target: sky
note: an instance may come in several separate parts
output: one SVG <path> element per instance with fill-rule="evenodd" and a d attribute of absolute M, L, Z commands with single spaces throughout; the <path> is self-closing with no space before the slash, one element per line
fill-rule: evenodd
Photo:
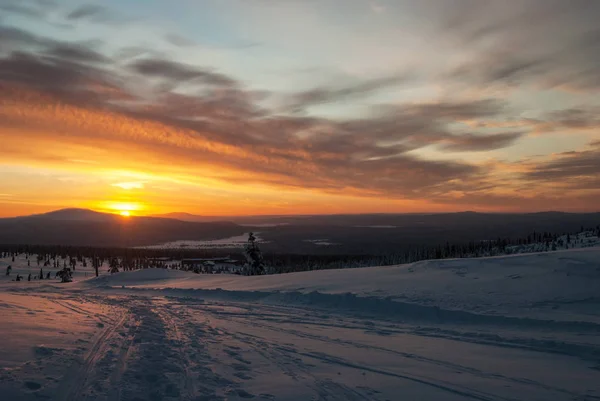
<path fill-rule="evenodd" d="M 600 211 L 600 0 L 524 0 L 507 2 L 478 0 L 109 0 L 93 2 L 72 0 L 0 0 L 0 217 L 39 213 L 69 206 L 142 215 L 182 212 L 207 215 L 448 212 L 453 211 L 522 212 L 557 210 L 576 212 Z"/>

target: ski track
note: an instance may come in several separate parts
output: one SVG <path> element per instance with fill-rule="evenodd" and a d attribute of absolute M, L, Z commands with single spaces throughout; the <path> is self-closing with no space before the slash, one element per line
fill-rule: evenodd
<path fill-rule="evenodd" d="M 332 356 L 319 352 L 302 352 L 293 347 L 285 346 L 273 346 L 262 340 L 258 340 L 246 333 L 238 333 L 242 335 L 233 335 L 234 338 L 238 338 L 251 345 L 255 350 L 266 358 L 275 362 L 287 374 L 296 379 L 299 371 L 311 376 L 310 371 L 305 364 L 299 362 L 298 355 L 318 360 L 327 363 L 412 381 L 439 389 L 471 399 L 488 401 L 495 400 L 516 400 L 512 398 L 499 397 L 489 393 L 476 391 L 461 387 L 445 382 L 432 380 L 428 378 L 413 375 L 396 373 L 352 363 L 341 358 Z M 409 358 L 470 374 L 478 377 L 499 379 L 514 383 L 534 386 L 576 397 L 577 394 L 558 388 L 527 380 L 486 373 L 479 370 L 443 361 L 381 347 L 367 345 L 345 340 L 335 339 L 325 336 L 317 336 L 297 330 L 286 330 L 271 324 L 262 324 L 254 320 L 250 322 L 244 322 L 248 325 L 318 341 L 328 343 L 344 344 L 359 348 L 373 349 L 395 354 L 405 358 Z M 340 399 L 357 400 L 368 399 L 359 394 L 357 399 L 355 392 L 338 386 L 333 394 L 329 394 L 323 386 L 323 382 L 314 377 L 315 383 L 321 383 L 316 388 L 317 392 L 322 396 L 343 395 Z M 217 315 L 222 313 L 207 310 L 207 312 Z M 266 313 L 265 317 L 274 316 Z M 288 318 L 289 323 L 294 322 Z M 272 321 L 267 317 L 266 321 Z M 290 364 L 293 368 L 289 368 Z"/>
<path fill-rule="evenodd" d="M 97 324 L 98 330 L 82 356 L 63 359 L 63 378 L 53 391 L 49 386 L 46 393 L 22 400 L 43 399 L 73 401 L 135 401 L 182 400 L 186 401 L 273 400 L 279 398 L 254 383 L 259 379 L 273 376 L 296 391 L 299 397 L 285 399 L 324 401 L 390 401 L 398 399 L 390 389 L 415 385 L 434 399 L 457 400 L 507 401 L 529 400 L 532 393 L 539 399 L 566 400 L 600 400 L 594 391 L 577 391 L 546 382 L 496 372 L 403 349 L 402 339 L 411 337 L 423 341 L 449 341 L 468 346 L 508 348 L 513 351 L 546 355 L 558 353 L 551 341 L 536 343 L 531 339 L 511 338 L 458 331 L 450 328 L 430 328 L 388 321 L 380 321 L 295 306 L 219 301 L 137 294 L 110 295 L 57 292 L 40 295 L 78 316 L 91 317 Z M 564 357 L 598 360 L 598 349 L 592 344 L 567 344 L 562 342 Z M 394 359 L 394 365 L 378 366 L 376 355 Z M 110 315 L 85 306 L 102 304 L 112 311 Z M 511 388 L 501 394 L 489 389 L 489 385 Z M 368 342 L 367 339 L 398 339 L 384 344 Z M 377 383 L 387 383 L 382 390 Z M 364 360 L 373 354 L 373 361 Z"/>
<path fill-rule="evenodd" d="M 85 359 L 81 365 L 75 364 L 65 376 L 71 379 L 67 381 L 63 381 L 64 386 L 57 391 L 57 398 L 69 401 L 75 401 L 84 399 L 82 395 L 84 391 L 89 384 L 93 375 L 98 368 L 99 363 L 106 355 L 110 346 L 110 341 L 115 332 L 120 328 L 128 317 L 128 313 L 123 313 L 116 323 L 105 328 L 95 340 Z"/>

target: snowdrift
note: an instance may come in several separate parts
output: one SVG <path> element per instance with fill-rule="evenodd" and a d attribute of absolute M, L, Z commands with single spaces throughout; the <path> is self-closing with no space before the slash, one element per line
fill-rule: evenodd
<path fill-rule="evenodd" d="M 600 321 L 600 247 L 588 249 L 475 259 L 433 260 L 398 266 L 318 271 L 267 276 L 248 277 L 232 275 L 203 275 L 163 269 L 153 269 L 121 273 L 85 281 L 82 285 L 89 286 L 144 291 L 155 290 L 164 294 L 247 301 L 310 305 L 335 309 L 349 309 L 366 313 L 410 319 L 433 319 L 440 321 L 537 325 L 554 326 L 548 321 L 555 320 L 595 330 Z"/>

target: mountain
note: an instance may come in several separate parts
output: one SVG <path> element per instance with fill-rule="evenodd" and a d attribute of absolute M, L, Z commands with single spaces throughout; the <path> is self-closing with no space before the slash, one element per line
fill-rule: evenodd
<path fill-rule="evenodd" d="M 534 232 L 559 234 L 581 232 L 581 227 L 594 228 L 600 225 L 600 213 L 577 214 L 573 213 L 551 212 L 523 214 L 477 213 L 473 212 L 430 214 L 303 215 L 297 216 L 201 216 L 185 213 L 173 213 L 165 215 L 141 217 L 137 216 L 125 217 L 82 209 L 63 209 L 48 213 L 14 218 L 0 219 L 0 244 L 45 244 L 118 247 L 152 245 L 181 240 L 212 240 L 241 235 L 249 231 L 259 232 L 265 242 L 261 247 L 265 251 L 291 254 L 376 255 L 400 252 L 417 247 L 485 241 L 501 238 L 526 238 Z"/>
<path fill-rule="evenodd" d="M 32 244 L 78 246 L 126 247 L 150 245 L 179 240 L 204 240 L 224 238 L 243 234 L 247 230 L 239 225 L 229 222 L 188 222 L 174 219 L 164 218 L 131 216 L 126 218 L 118 215 L 97 212 L 85 209 L 63 209 L 43 214 L 0 219 L 0 244 Z"/>
<path fill-rule="evenodd" d="M 174 212 L 172 213 L 153 215 L 150 217 L 162 218 L 175 219 L 183 221 L 194 222 L 203 222 L 226 221 L 231 221 L 231 218 L 219 216 L 206 216 L 196 215 L 188 213 L 182 212 Z"/>
<path fill-rule="evenodd" d="M 206 216 L 198 215 L 182 212 L 175 212 L 164 214 L 152 215 L 152 217 L 177 219 L 178 220 L 194 222 L 204 222 L 227 221 L 233 222 L 237 224 L 242 224 L 248 226 L 256 225 L 258 227 L 265 225 L 288 224 L 287 221 L 294 221 L 301 220 L 307 217 L 313 217 L 311 216 L 295 216 L 263 215 L 235 216 Z"/>
<path fill-rule="evenodd" d="M 37 219 L 55 221 L 111 221 L 119 218 L 119 216 L 112 214 L 97 212 L 89 209 L 73 208 L 67 208 L 40 214 L 35 214 L 35 215 L 16 217 L 19 219 Z"/>

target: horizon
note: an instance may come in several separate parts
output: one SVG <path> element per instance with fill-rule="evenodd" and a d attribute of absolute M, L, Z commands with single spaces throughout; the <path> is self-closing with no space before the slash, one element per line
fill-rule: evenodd
<path fill-rule="evenodd" d="M 66 212 L 73 211 L 90 212 L 117 216 L 125 218 L 136 217 L 142 217 L 167 218 L 177 219 L 177 217 L 169 217 L 173 215 L 186 215 L 192 217 L 213 218 L 247 218 L 254 217 L 258 218 L 263 217 L 267 218 L 288 217 L 307 217 L 330 216 L 368 216 L 372 215 L 376 216 L 395 215 L 427 215 L 450 214 L 465 214 L 469 213 L 476 214 L 497 214 L 516 215 L 539 214 L 599 214 L 600 210 L 585 212 L 568 212 L 556 210 L 542 210 L 531 212 L 481 212 L 469 210 L 454 211 L 448 212 L 415 212 L 409 213 L 395 212 L 391 212 L 352 213 L 333 213 L 311 214 L 267 214 L 245 215 L 201 215 L 185 212 L 174 212 L 155 214 L 124 214 L 120 211 L 103 211 L 86 208 L 68 207 L 63 208 L 54 209 L 39 213 L 9 216 L 0 216 L 0 219 L 5 218 L 18 218 L 47 215 L 58 212 Z"/>
<path fill-rule="evenodd" d="M 533 0 L 510 4 L 464 0 L 353 0 L 338 2 L 207 0 L 195 2 L 82 1 L 0 0 L 0 218 L 39 214 L 63 208 L 81 208 L 127 216 L 185 213 L 202 216 L 306 216 L 317 215 L 479 213 L 597 212 L 600 189 L 600 62 L 598 55 L 600 2 Z"/>

